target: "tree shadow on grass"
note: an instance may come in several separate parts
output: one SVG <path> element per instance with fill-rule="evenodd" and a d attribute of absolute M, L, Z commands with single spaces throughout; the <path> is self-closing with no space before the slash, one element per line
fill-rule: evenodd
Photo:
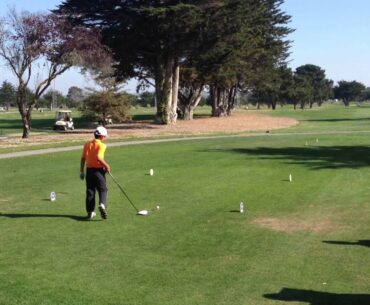
<path fill-rule="evenodd" d="M 365 121 L 370 121 L 370 118 L 323 118 L 321 119 L 309 119 L 303 120 L 301 121 L 312 122 L 348 122 Z"/>
<path fill-rule="evenodd" d="M 5 213 L 0 213 L 0 217 L 15 218 L 13 219 L 22 218 L 69 218 L 78 221 L 86 221 L 88 220 L 86 216 L 67 215 L 55 214 L 32 214 L 24 213 L 26 214 L 17 213 L 13 213 L 7 214 L 9 213 L 3 214 Z"/>
<path fill-rule="evenodd" d="M 295 147 L 273 148 L 266 147 L 252 148 L 238 148 L 232 149 L 233 152 L 242 154 L 258 156 L 259 159 L 274 160 L 284 160 L 289 164 L 300 164 L 308 167 L 314 170 L 325 169 L 335 169 L 350 168 L 355 169 L 370 166 L 370 146 L 331 146 L 329 147 L 319 146 L 313 147 Z"/>
<path fill-rule="evenodd" d="M 154 121 L 155 119 L 155 114 L 151 113 L 147 113 L 149 114 L 136 114 L 132 115 L 132 120 L 135 121 Z"/>
<path fill-rule="evenodd" d="M 51 131 L 54 124 L 54 119 L 46 118 L 38 119 L 32 119 L 32 130 L 35 131 Z M 1 123 L 1 129 L 22 129 L 22 121 L 19 117 L 19 119 L 4 119 Z"/>
<path fill-rule="evenodd" d="M 323 241 L 323 243 L 338 245 L 348 245 L 359 246 L 370 247 L 370 240 L 359 240 L 356 242 L 338 241 Z"/>
<path fill-rule="evenodd" d="M 289 301 L 302 302 L 307 303 L 311 305 L 370 305 L 370 294 L 339 294 L 333 293 L 308 290 L 287 288 L 283 288 L 279 293 L 271 294 L 265 294 L 264 297 L 268 299 L 289 302 Z"/>
<path fill-rule="evenodd" d="M 147 122 L 142 123 L 135 122 L 131 122 L 133 123 L 129 123 L 117 124 L 108 128 L 111 130 L 149 130 L 158 129 L 158 124 L 151 123 Z"/>

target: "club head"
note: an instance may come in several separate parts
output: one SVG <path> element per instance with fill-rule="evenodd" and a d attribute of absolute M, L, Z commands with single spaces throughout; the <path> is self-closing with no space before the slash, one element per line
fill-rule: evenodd
<path fill-rule="evenodd" d="M 144 216 L 148 215 L 148 211 L 146 210 L 140 210 L 142 211 L 138 211 L 137 214 L 143 216 Z"/>

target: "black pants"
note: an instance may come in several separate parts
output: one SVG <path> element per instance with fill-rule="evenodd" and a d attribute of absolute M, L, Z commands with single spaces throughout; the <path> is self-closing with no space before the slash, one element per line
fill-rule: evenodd
<path fill-rule="evenodd" d="M 105 169 L 101 168 L 102 169 L 94 168 L 87 168 L 86 173 L 86 210 L 88 213 L 94 211 L 95 207 L 95 192 L 97 191 L 99 195 L 99 203 L 103 203 L 106 206 L 107 193 L 108 189 L 106 183 L 105 173 Z"/>

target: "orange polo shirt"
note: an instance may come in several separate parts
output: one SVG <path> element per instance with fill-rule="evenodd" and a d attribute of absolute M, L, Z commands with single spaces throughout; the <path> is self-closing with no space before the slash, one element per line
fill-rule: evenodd
<path fill-rule="evenodd" d="M 95 139 L 86 143 L 84 146 L 82 157 L 85 159 L 87 168 L 103 168 L 102 164 L 98 161 L 97 157 L 104 159 L 105 149 L 106 151 L 106 146 L 102 141 L 98 139 Z"/>

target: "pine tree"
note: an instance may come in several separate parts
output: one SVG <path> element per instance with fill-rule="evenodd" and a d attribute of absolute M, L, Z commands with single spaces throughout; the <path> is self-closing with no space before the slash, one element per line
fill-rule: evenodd
<path fill-rule="evenodd" d="M 113 51 L 117 63 L 116 70 L 118 80 L 137 76 L 144 84 L 154 78 L 157 103 L 157 120 L 163 123 L 172 123 L 176 121 L 179 77 L 182 76 L 180 95 L 183 110 L 190 109 L 196 104 L 205 85 L 209 86 L 213 109 L 213 115 L 217 116 L 230 113 L 233 107 L 237 90 L 248 86 L 252 87 L 263 81 L 264 75 L 286 57 L 288 45 L 284 38 L 291 31 L 286 26 L 290 18 L 279 9 L 284 0 L 202 0 L 198 1 L 164 0 L 160 1 L 128 0 L 95 1 L 79 0 L 65 0 L 57 11 L 61 14 L 67 14 L 75 23 L 98 28 L 102 30 L 104 41 Z M 184 72 L 180 72 L 180 67 Z"/>
<path fill-rule="evenodd" d="M 13 106 L 15 105 L 16 91 L 13 85 L 10 83 L 4 80 L 0 88 L 0 105 L 4 105 L 7 107 Z"/>

